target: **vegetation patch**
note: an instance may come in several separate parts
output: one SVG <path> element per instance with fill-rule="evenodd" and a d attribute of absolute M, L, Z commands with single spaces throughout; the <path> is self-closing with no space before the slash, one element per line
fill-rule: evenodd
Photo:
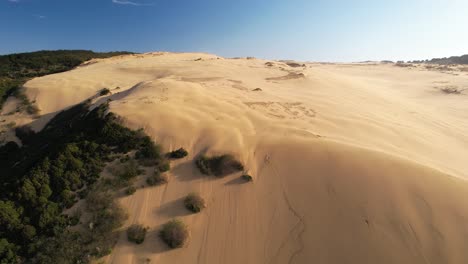
<path fill-rule="evenodd" d="M 128 195 L 132 195 L 136 192 L 136 188 L 133 186 L 128 187 L 125 191 L 125 194 Z"/>
<path fill-rule="evenodd" d="M 204 209 L 206 206 L 205 200 L 197 193 L 190 193 L 184 200 L 184 204 L 186 208 L 194 213 L 197 213 Z"/>
<path fill-rule="evenodd" d="M 170 170 L 170 163 L 167 161 L 164 161 L 160 162 L 157 166 L 157 170 L 162 173 L 166 172 Z"/>
<path fill-rule="evenodd" d="M 145 238 L 148 228 L 145 227 L 139 224 L 137 224 L 130 226 L 127 230 L 127 235 L 128 241 L 138 244 L 140 244 L 144 242 Z"/>
<path fill-rule="evenodd" d="M 400 67 L 406 68 L 411 67 L 415 66 L 414 65 L 410 63 L 406 63 L 403 61 L 399 61 L 395 64 L 394 64 L 395 66 Z"/>
<path fill-rule="evenodd" d="M 288 66 L 296 68 L 297 67 L 306 67 L 306 65 L 304 64 L 302 64 L 294 62 L 286 62 L 286 63 Z"/>
<path fill-rule="evenodd" d="M 160 236 L 163 241 L 171 248 L 178 248 L 183 247 L 186 243 L 188 239 L 189 235 L 189 231 L 187 226 L 186 225 L 186 224 L 179 220 L 175 219 L 170 221 L 163 225 L 163 226 L 160 232 Z"/>
<path fill-rule="evenodd" d="M 243 170 L 244 166 L 231 155 L 224 154 L 226 155 L 215 156 L 209 157 L 202 155 L 198 157 L 195 161 L 196 165 L 200 171 L 202 173 L 206 175 L 213 175 L 219 177 L 225 176 Z"/>
<path fill-rule="evenodd" d="M 113 114 L 108 112 L 108 105 L 104 104 L 89 111 L 89 102 L 84 102 L 59 113 L 38 133 L 17 133 L 23 144 L 20 148 L 15 142 L 9 142 L 0 148 L 0 243 L 0 259 L 10 259 L 12 263 L 89 263 L 92 259 L 109 254 L 118 237 L 117 229 L 127 216 L 114 200 L 118 188 L 129 187 L 125 184 L 113 185 L 113 179 L 99 179 L 105 164 L 115 158 L 133 150 L 138 152 L 149 144 L 156 146 L 142 131 L 131 130 L 121 125 L 118 118 Z M 76 223 L 76 219 L 63 214 L 63 210 L 72 206 L 80 199 L 86 199 L 83 214 L 89 216 L 82 221 L 86 228 L 81 228 L 73 232 L 67 228 Z M 134 177 L 138 172 L 137 163 L 125 162 L 125 170 L 117 179 Z M 163 157 L 154 156 L 155 160 Z"/>
<path fill-rule="evenodd" d="M 166 156 L 171 159 L 180 159 L 186 157 L 188 154 L 187 150 L 184 149 L 184 148 L 180 148 L 176 150 L 168 153 L 167 154 Z"/>
<path fill-rule="evenodd" d="M 104 96 L 105 95 L 110 94 L 111 91 L 107 88 L 103 88 L 99 93 L 100 96 Z"/>
<path fill-rule="evenodd" d="M 253 181 L 253 179 L 251 175 L 245 174 L 240 177 L 244 180 L 244 181 L 249 182 Z"/>
<path fill-rule="evenodd" d="M 162 154 L 160 146 L 155 144 L 151 139 L 149 136 L 145 136 L 143 139 L 142 145 L 138 151 L 136 152 L 135 157 L 140 163 L 141 164 L 145 166 L 154 166 L 160 164 L 163 160 Z"/>
<path fill-rule="evenodd" d="M 153 186 L 165 184 L 168 182 L 168 178 L 167 175 L 163 174 L 157 170 L 155 170 L 154 174 L 150 176 L 146 179 L 146 181 L 148 185 Z"/>
<path fill-rule="evenodd" d="M 127 162 L 126 162 L 122 168 L 122 170 L 119 175 L 120 178 L 128 181 L 134 178 L 139 175 L 143 174 L 144 172 L 144 170 L 140 169 L 136 161 L 132 159 Z"/>
<path fill-rule="evenodd" d="M 460 94 L 466 89 L 461 89 L 455 86 L 445 86 L 447 87 L 443 87 L 439 88 L 443 93 L 450 94 Z"/>
<path fill-rule="evenodd" d="M 3 104 L 9 96 L 15 96 L 21 101 L 20 110 L 25 110 L 30 114 L 36 114 L 39 109 L 29 101 L 27 97 L 23 92 L 21 88 L 25 82 L 32 78 L 60 72 L 68 71 L 93 58 L 103 58 L 132 53 L 126 52 L 95 53 L 91 51 L 81 50 L 60 50 L 56 51 L 43 51 L 5 55 L 0 56 L 0 110 Z"/>

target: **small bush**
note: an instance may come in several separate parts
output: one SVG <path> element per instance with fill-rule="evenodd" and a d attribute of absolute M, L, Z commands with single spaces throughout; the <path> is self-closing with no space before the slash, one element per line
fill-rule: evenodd
<path fill-rule="evenodd" d="M 164 173 L 162 172 L 166 172 L 170 170 L 170 163 L 167 161 L 165 161 L 159 164 L 158 165 L 157 169 L 161 172 Z"/>
<path fill-rule="evenodd" d="M 145 238 L 148 228 L 138 224 L 137 224 L 130 226 L 127 230 L 127 235 L 128 241 L 133 242 L 137 244 L 140 244 L 144 242 Z"/>
<path fill-rule="evenodd" d="M 448 87 L 444 87 L 440 88 L 441 91 L 447 94 L 461 94 L 463 90 L 458 88 L 459 87 L 453 86 L 446 86 Z"/>
<path fill-rule="evenodd" d="M 187 241 L 189 234 L 188 227 L 182 221 L 178 220 L 172 220 L 163 225 L 163 226 L 160 232 L 160 236 L 163 241 L 171 248 L 179 248 L 183 246 Z"/>
<path fill-rule="evenodd" d="M 122 226 L 124 222 L 127 218 L 126 212 L 113 200 L 107 207 L 100 211 L 94 212 L 92 216 L 93 230 L 98 234 L 105 234 L 110 232 Z"/>
<path fill-rule="evenodd" d="M 184 203 L 185 207 L 189 210 L 195 213 L 197 213 L 199 212 L 206 207 L 206 205 L 205 201 L 199 194 L 195 193 L 191 193 L 185 198 Z"/>
<path fill-rule="evenodd" d="M 127 194 L 128 195 L 132 195 L 136 192 L 136 188 L 133 186 L 131 186 L 129 187 L 125 190 L 126 195 Z"/>
<path fill-rule="evenodd" d="M 127 164 L 125 164 L 122 171 L 119 175 L 120 178 L 125 180 L 129 180 L 143 173 L 144 172 L 140 169 L 139 169 L 138 165 L 134 160 L 130 160 Z"/>
<path fill-rule="evenodd" d="M 251 175 L 245 174 L 240 177 L 247 182 L 253 181 L 253 179 Z"/>
<path fill-rule="evenodd" d="M 287 65 L 291 67 L 306 67 L 306 65 L 304 64 L 302 64 L 294 62 L 286 62 Z"/>
<path fill-rule="evenodd" d="M 33 104 L 34 103 L 29 103 L 26 107 L 26 112 L 31 115 L 36 115 L 38 114 L 40 110 L 37 105 Z"/>
<path fill-rule="evenodd" d="M 154 174 L 148 177 L 146 181 L 148 185 L 152 186 L 165 184 L 166 183 L 168 182 L 168 179 L 166 175 L 165 174 L 161 174 L 158 170 L 155 170 Z"/>
<path fill-rule="evenodd" d="M 130 157 L 127 155 L 125 155 L 118 160 L 122 163 L 124 163 L 130 160 Z"/>
<path fill-rule="evenodd" d="M 184 148 L 180 148 L 176 150 L 168 153 L 167 156 L 169 158 L 174 159 L 178 159 L 186 157 L 188 154 L 188 153 Z"/>
<path fill-rule="evenodd" d="M 151 139 L 150 137 L 146 136 L 145 136 L 142 141 L 143 141 L 142 144 L 137 152 L 136 151 L 135 157 L 138 159 L 150 159 L 157 160 L 161 158 L 161 150 L 160 146 L 155 144 Z"/>
<path fill-rule="evenodd" d="M 100 97 L 101 96 L 102 96 L 106 95 L 110 93 L 110 90 L 107 88 L 105 88 L 103 89 L 99 92 Z"/>
<path fill-rule="evenodd" d="M 208 175 L 214 175 L 218 177 L 221 177 L 238 171 L 242 171 L 244 169 L 243 165 L 232 156 L 230 155 L 225 155 L 209 157 L 201 155 L 203 156 L 198 157 L 195 162 L 201 173 Z"/>
<path fill-rule="evenodd" d="M 75 226 L 79 224 L 80 223 L 80 219 L 82 214 L 81 211 L 77 211 L 69 217 L 69 223 L 71 226 Z"/>

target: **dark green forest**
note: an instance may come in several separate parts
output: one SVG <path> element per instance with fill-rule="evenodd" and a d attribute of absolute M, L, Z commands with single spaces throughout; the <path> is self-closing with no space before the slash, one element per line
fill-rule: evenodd
<path fill-rule="evenodd" d="M 37 134 L 27 127 L 16 128 L 16 133 L 24 145 L 20 147 L 11 141 L 0 148 L 0 263 L 87 263 L 93 258 L 109 254 L 115 240 L 114 230 L 122 224 L 126 214 L 116 204 L 111 193 L 116 186 L 123 188 L 127 186 L 110 181 L 104 181 L 98 178 L 106 162 L 119 158 L 125 153 L 135 150 L 141 159 L 163 160 L 158 147 L 142 130 L 130 130 L 122 125 L 118 117 L 108 111 L 108 104 L 103 104 L 90 111 L 90 102 L 84 102 L 59 113 Z M 79 201 L 84 199 L 86 211 L 91 217 L 88 227 L 78 231 L 71 231 L 70 227 L 78 223 L 80 216 L 66 216 L 63 211 Z M 124 173 L 125 180 L 137 174 Z"/>
<path fill-rule="evenodd" d="M 434 58 L 430 60 L 420 60 L 410 61 L 413 63 L 420 63 L 439 64 L 445 65 L 452 64 L 468 64 L 468 55 L 464 55 L 460 56 L 455 56 L 443 58 Z"/>
<path fill-rule="evenodd" d="M 32 107 L 25 96 L 21 94 L 20 88 L 25 82 L 31 78 L 71 70 L 84 62 L 94 58 L 106 58 L 119 55 L 128 54 L 132 54 L 129 52 L 117 52 L 97 53 L 92 51 L 82 50 L 60 50 L 56 51 L 40 51 L 28 53 L 20 53 L 0 56 L 0 109 L 8 96 L 15 96 L 22 100 L 26 111 L 32 114 L 38 111 Z"/>

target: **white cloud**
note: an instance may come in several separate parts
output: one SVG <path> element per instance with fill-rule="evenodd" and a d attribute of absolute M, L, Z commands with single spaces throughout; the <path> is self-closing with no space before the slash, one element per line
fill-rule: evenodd
<path fill-rule="evenodd" d="M 32 15 L 35 17 L 39 19 L 44 19 L 47 17 L 43 15 Z"/>
<path fill-rule="evenodd" d="M 142 6 L 151 6 L 154 4 L 152 3 L 142 3 L 126 0 L 112 0 L 113 3 L 118 4 L 125 5 Z M 12 1 L 20 1 L 18 0 L 9 0 Z"/>

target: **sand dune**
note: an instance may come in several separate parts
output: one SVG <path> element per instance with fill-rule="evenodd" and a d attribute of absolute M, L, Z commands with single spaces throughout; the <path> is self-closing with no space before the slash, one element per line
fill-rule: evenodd
<path fill-rule="evenodd" d="M 150 226 L 151 232 L 144 244 L 135 247 L 122 237 L 112 254 L 105 259 L 109 263 L 143 263 L 149 259 L 153 263 L 468 263 L 468 253 L 465 249 L 468 239 L 468 185 L 465 180 L 468 176 L 468 97 L 464 94 L 445 94 L 438 89 L 441 84 L 467 88 L 467 76 L 456 76 L 419 67 L 403 68 L 387 65 L 308 64 L 304 67 L 290 67 L 280 62 L 264 65 L 267 61 L 256 59 L 226 59 L 207 54 L 152 53 L 99 60 L 69 72 L 34 79 L 26 84 L 27 95 L 36 101 L 42 113 L 47 115 L 94 96 L 103 88 L 109 88 L 113 94 L 95 99 L 96 103 L 112 98 L 111 110 L 125 118 L 129 126 L 144 129 L 167 150 L 183 147 L 189 150 L 189 156 L 173 164 L 169 184 L 159 187 L 140 189 L 135 195 L 120 200 L 130 213 L 128 224 L 141 223 Z M 202 176 L 193 165 L 193 157 L 201 152 L 216 153 L 231 153 L 240 159 L 254 178 L 253 184 L 240 182 L 237 174 L 220 179 Z M 175 217 L 181 218 L 189 225 L 191 232 L 190 242 L 184 249 L 168 250 L 157 237 L 157 230 L 161 224 Z M 200 214 L 190 215 L 183 207 L 181 200 L 190 191 L 198 191 L 206 198 L 209 207 Z"/>

